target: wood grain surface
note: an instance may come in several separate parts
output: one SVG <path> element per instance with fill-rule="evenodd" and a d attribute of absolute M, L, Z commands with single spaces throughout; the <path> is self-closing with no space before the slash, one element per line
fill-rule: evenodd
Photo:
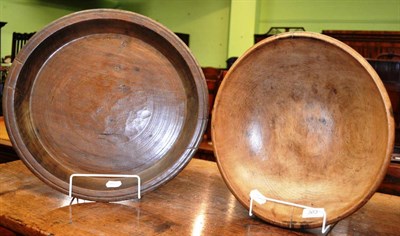
<path fill-rule="evenodd" d="M 75 236 L 86 235 L 203 235 L 306 235 L 317 234 L 318 231 L 302 231 L 286 229 L 271 225 L 255 217 L 249 217 L 248 212 L 235 198 L 227 188 L 219 173 L 216 163 L 202 160 L 192 159 L 188 166 L 175 178 L 155 191 L 145 194 L 141 200 L 122 201 L 113 203 L 85 202 L 81 200 L 79 204 L 69 205 L 70 199 L 65 195 L 49 187 L 37 178 L 19 161 L 12 162 L 0 165 L 0 225 L 16 232 L 28 235 L 70 235 Z M 400 197 L 376 193 L 368 203 L 354 214 L 342 220 L 330 231 L 329 235 L 397 235 L 400 230 Z"/>

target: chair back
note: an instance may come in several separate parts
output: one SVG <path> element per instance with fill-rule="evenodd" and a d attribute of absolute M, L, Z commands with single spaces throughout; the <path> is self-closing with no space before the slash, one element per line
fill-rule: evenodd
<path fill-rule="evenodd" d="M 26 43 L 35 33 L 36 32 L 27 33 L 23 33 L 13 32 L 12 41 L 12 48 L 11 57 L 11 61 L 13 61 L 15 57 L 18 53 L 20 50 Z"/>

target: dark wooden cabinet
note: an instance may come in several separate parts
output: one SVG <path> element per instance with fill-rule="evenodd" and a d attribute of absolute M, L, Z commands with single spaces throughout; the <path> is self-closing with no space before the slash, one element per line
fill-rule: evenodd
<path fill-rule="evenodd" d="M 342 30 L 323 30 L 322 33 L 337 39 L 345 43 L 354 49 L 364 57 L 372 59 L 382 59 L 380 57 L 386 54 L 392 55 L 396 54 L 400 55 L 400 31 L 364 31 Z"/>

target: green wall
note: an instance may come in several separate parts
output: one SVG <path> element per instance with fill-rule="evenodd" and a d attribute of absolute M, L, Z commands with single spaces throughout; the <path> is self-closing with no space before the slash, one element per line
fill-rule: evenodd
<path fill-rule="evenodd" d="M 307 31 L 320 32 L 323 30 L 377 30 L 400 31 L 400 0 L 258 0 L 256 27 L 256 33 L 266 33 L 271 26 L 280 27 L 304 27 Z"/>
<path fill-rule="evenodd" d="M 92 8 L 112 8 L 128 10 L 142 14 L 152 18 L 164 25 L 173 31 L 190 34 L 190 48 L 201 66 L 225 67 L 227 58 L 231 56 L 239 56 L 252 45 L 253 33 L 266 33 L 270 27 L 291 26 L 301 26 L 309 31 L 320 32 L 325 29 L 358 30 L 393 30 L 400 31 L 400 0 L 0 0 L 0 21 L 9 22 L 2 30 L 1 48 L 2 48 L 1 56 L 9 55 L 11 51 L 11 38 L 12 32 L 30 32 L 39 30 L 52 21 L 67 14 L 80 10 Z"/>
<path fill-rule="evenodd" d="M 228 34 L 230 4 L 230 0 L 150 0 L 143 3 L 138 11 L 140 13 L 158 21 L 173 31 L 190 34 L 190 48 L 193 54 L 202 66 L 226 67 Z M 121 4 L 122 9 L 134 10 L 128 6 Z"/>
<path fill-rule="evenodd" d="M 256 12 L 257 0 L 249 0 L 245 1 L 241 0 L 231 0 L 230 21 L 229 30 L 228 53 L 228 57 L 238 57 L 255 43 L 253 39 L 254 35 Z"/>
<path fill-rule="evenodd" d="M 7 23 L 1 30 L 2 37 L 1 40 L 1 57 L 11 54 L 11 48 L 12 32 L 32 32 L 37 31 L 45 25 L 63 15 L 70 13 L 72 11 L 64 9 L 58 8 L 39 3 L 41 1 L 27 0 L 0 0 L 0 21 L 7 22 Z"/>
<path fill-rule="evenodd" d="M 12 32 L 29 32 L 38 31 L 52 21 L 60 17 L 76 11 L 92 8 L 111 8 L 128 10 L 142 14 L 151 18 L 159 22 L 175 32 L 186 33 L 190 34 L 190 49 L 196 58 L 202 66 L 226 67 L 228 33 L 230 0 L 124 0 L 87 0 L 83 1 L 75 0 L 0 0 L 0 21 L 9 22 L 2 28 L 1 57 L 11 54 L 11 46 Z"/>

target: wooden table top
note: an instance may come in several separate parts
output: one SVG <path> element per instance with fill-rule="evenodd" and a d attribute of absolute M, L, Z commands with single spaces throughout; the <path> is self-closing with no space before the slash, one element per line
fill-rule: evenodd
<path fill-rule="evenodd" d="M 4 117 L 0 116 L 0 145 L 12 146 L 8 135 L 6 129 L 4 121 Z"/>
<path fill-rule="evenodd" d="M 43 183 L 30 172 L 20 160 L 0 165 L 0 225 L 20 233 L 32 235 L 177 235 L 307 235 L 317 230 L 299 232 L 270 225 L 256 218 L 248 216 L 248 212 L 235 198 L 226 187 L 219 173 L 216 163 L 197 159 L 192 159 L 188 166 L 174 179 L 161 187 L 144 195 L 141 200 L 134 200 L 111 203 L 86 202 L 81 200 L 79 204 L 69 205 L 70 199 L 65 195 L 54 190 Z M 358 211 L 335 225 L 328 235 L 397 235 L 400 230 L 400 197 L 376 193 L 368 203 Z"/>

